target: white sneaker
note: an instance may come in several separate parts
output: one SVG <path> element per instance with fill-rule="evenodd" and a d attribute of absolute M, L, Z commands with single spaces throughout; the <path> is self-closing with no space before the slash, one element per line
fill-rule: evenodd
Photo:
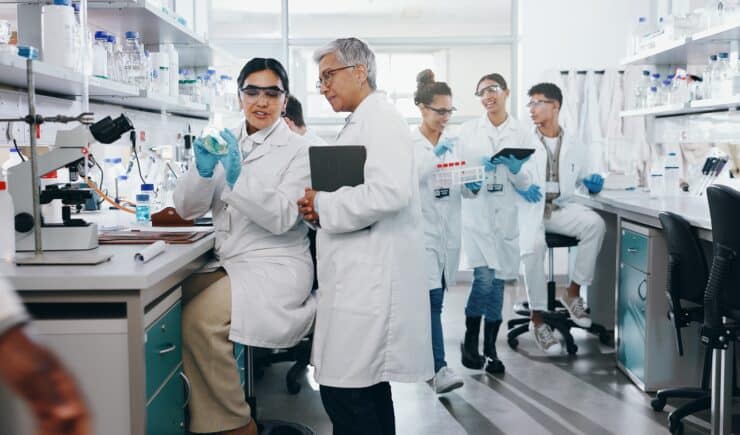
<path fill-rule="evenodd" d="M 583 298 L 579 297 L 574 298 L 560 297 L 559 300 L 568 312 L 572 321 L 578 326 L 582 328 L 590 328 L 593 323 L 586 310 Z"/>
<path fill-rule="evenodd" d="M 431 380 L 432 387 L 437 394 L 444 394 L 456 389 L 462 387 L 464 383 L 463 378 L 448 367 L 445 366 L 440 369 Z"/>
<path fill-rule="evenodd" d="M 539 326 L 535 326 L 533 322 L 530 322 L 529 328 L 533 333 L 537 345 L 546 355 L 553 356 L 560 355 L 562 350 L 560 342 L 555 336 L 550 326 L 544 323 L 540 324 Z"/>

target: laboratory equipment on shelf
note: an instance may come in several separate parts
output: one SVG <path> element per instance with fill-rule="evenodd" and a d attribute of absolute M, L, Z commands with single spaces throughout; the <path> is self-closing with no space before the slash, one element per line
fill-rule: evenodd
<path fill-rule="evenodd" d="M 42 56 L 44 62 L 55 65 L 72 69 L 76 69 L 79 56 L 75 55 L 75 50 L 79 44 L 75 40 L 77 33 L 77 26 L 73 7 L 70 4 L 70 0 L 54 0 L 53 4 L 44 6 L 41 16 L 43 29 L 42 34 L 43 41 Z"/>
<path fill-rule="evenodd" d="M 729 62 L 729 52 L 721 52 L 717 56 L 718 60 L 712 73 L 711 84 L 711 94 L 712 98 L 722 98 L 732 96 L 733 92 L 733 86 L 734 72 Z"/>
<path fill-rule="evenodd" d="M 715 155 L 707 158 L 702 169 L 702 177 L 694 193 L 697 196 L 702 196 L 707 187 L 714 183 L 721 174 L 729 160 L 729 156 L 723 153 L 719 152 Z"/>
<path fill-rule="evenodd" d="M 718 55 L 714 54 L 709 56 L 709 61 L 705 67 L 702 78 L 703 79 L 702 92 L 702 99 L 708 99 L 713 98 L 712 93 L 712 81 L 717 64 L 717 56 Z"/>
<path fill-rule="evenodd" d="M 641 79 L 638 82 L 635 88 L 634 95 L 635 93 L 635 109 L 642 109 L 647 107 L 647 97 L 650 86 L 650 72 L 647 70 L 643 70 Z"/>
<path fill-rule="evenodd" d="M 93 45 L 93 75 L 102 78 L 109 78 L 108 65 L 108 52 L 107 48 L 108 34 L 103 31 L 95 31 L 95 41 Z"/>
<path fill-rule="evenodd" d="M 151 212 L 154 193 L 154 184 L 142 184 L 140 192 L 136 196 L 136 223 L 139 225 L 151 225 Z"/>
<path fill-rule="evenodd" d="M 677 195 L 680 191 L 680 171 L 677 153 L 673 152 L 669 152 L 665 159 L 664 170 L 664 194 L 668 196 Z"/>
<path fill-rule="evenodd" d="M 146 58 L 143 46 L 140 42 L 138 32 L 130 31 L 125 33 L 126 40 L 123 49 L 123 61 L 124 77 L 126 82 L 142 90 L 146 90 L 148 86 L 146 63 Z"/>

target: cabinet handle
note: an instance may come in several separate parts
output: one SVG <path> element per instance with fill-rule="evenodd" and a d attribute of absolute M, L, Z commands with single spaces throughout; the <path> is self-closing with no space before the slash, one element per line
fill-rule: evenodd
<path fill-rule="evenodd" d="M 184 372 L 180 371 L 179 375 L 183 381 L 186 388 L 186 399 L 183 408 L 185 408 L 188 406 L 191 396 L 191 385 L 190 381 L 186 375 L 185 376 Z"/>
<path fill-rule="evenodd" d="M 160 356 L 163 355 L 170 353 L 176 350 L 177 348 L 177 346 L 173 344 L 171 344 L 171 345 L 165 348 L 159 350 L 159 354 Z"/>
<path fill-rule="evenodd" d="M 627 252 L 633 254 L 637 253 L 640 251 L 636 248 L 627 248 Z"/>
<path fill-rule="evenodd" d="M 646 301 L 647 297 L 646 291 L 647 289 L 647 283 L 646 279 L 643 279 L 638 286 L 637 290 L 638 296 L 642 301 Z M 645 289 L 642 291 L 640 290 Z"/>

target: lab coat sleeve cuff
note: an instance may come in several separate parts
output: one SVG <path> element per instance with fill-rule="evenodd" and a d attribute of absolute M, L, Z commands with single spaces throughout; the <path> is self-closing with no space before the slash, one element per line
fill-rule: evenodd
<path fill-rule="evenodd" d="M 319 203 L 320 193 L 322 192 L 316 192 L 315 197 L 314 195 L 313 205 L 314 211 L 318 216 L 319 212 Z"/>

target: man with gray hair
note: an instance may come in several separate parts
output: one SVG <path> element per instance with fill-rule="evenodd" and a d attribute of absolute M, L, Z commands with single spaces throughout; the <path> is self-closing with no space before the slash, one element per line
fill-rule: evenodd
<path fill-rule="evenodd" d="M 319 65 L 318 88 L 336 112 L 351 112 L 337 139 L 337 145 L 364 145 L 367 152 L 363 184 L 343 187 L 333 192 L 317 192 L 309 188 L 298 203 L 304 219 L 317 227 L 318 289 L 318 305 L 313 344 L 312 360 L 324 407 L 332 422 L 334 434 L 395 434 L 395 419 L 389 381 L 418 382 L 433 377 L 429 301 L 423 261 L 424 251 L 420 202 L 411 135 L 406 122 L 382 93 L 376 92 L 376 70 L 374 54 L 362 40 L 348 38 L 335 40 L 315 53 L 314 58 Z"/>

